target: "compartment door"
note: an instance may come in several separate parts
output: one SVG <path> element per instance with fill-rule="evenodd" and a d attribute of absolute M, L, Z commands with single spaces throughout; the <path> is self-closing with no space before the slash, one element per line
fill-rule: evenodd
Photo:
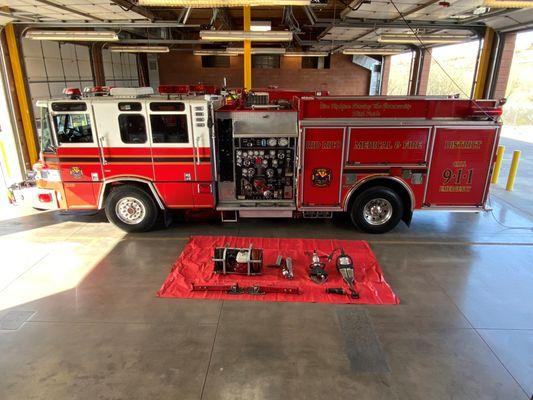
<path fill-rule="evenodd" d="M 483 206 L 485 190 L 488 183 L 490 166 L 496 137 L 496 128 L 437 128 L 436 133 L 425 204 L 436 206 Z"/>
<path fill-rule="evenodd" d="M 343 158 L 344 128 L 306 128 L 304 132 L 303 155 L 303 170 L 300 178 L 302 181 L 301 185 L 302 189 L 302 207 L 323 207 L 327 208 L 340 206 L 340 193 L 342 169 Z"/>

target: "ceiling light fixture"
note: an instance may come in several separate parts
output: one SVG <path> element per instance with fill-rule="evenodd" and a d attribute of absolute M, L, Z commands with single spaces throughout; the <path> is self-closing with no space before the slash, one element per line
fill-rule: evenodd
<path fill-rule="evenodd" d="M 169 47 L 165 46 L 110 46 L 109 49 L 112 52 L 116 52 L 137 53 L 169 53 Z"/>
<path fill-rule="evenodd" d="M 483 5 L 487 7 L 498 8 L 533 8 L 533 1 L 525 1 L 503 0 L 484 0 Z"/>
<path fill-rule="evenodd" d="M 291 41 L 293 37 L 292 32 L 286 31 L 255 32 L 235 31 L 226 31 L 204 30 L 200 32 L 200 39 L 208 41 L 243 41 L 248 40 L 253 41 L 276 42 L 284 42 Z"/>
<path fill-rule="evenodd" d="M 236 52 L 230 52 L 226 50 L 208 49 L 204 49 L 202 50 L 195 50 L 194 49 L 193 54 L 197 56 L 236 56 L 240 54 Z"/>
<path fill-rule="evenodd" d="M 328 52 L 308 51 L 293 51 L 291 52 L 287 52 L 286 51 L 285 56 L 294 57 L 326 57 L 330 54 Z"/>
<path fill-rule="evenodd" d="M 275 47 L 257 47 L 251 49 L 251 54 L 255 55 L 258 54 L 285 54 L 286 52 L 287 51 L 283 48 Z M 225 50 L 229 53 L 236 54 L 244 54 L 244 49 L 242 48 L 233 47 L 229 47 Z"/>
<path fill-rule="evenodd" d="M 251 23 L 250 30 L 254 32 L 264 32 L 271 31 L 271 22 L 269 21 L 251 21 Z"/>
<path fill-rule="evenodd" d="M 37 40 L 69 41 L 85 41 L 89 42 L 100 41 L 118 41 L 119 39 L 117 33 L 113 31 L 88 31 L 78 30 L 74 31 L 52 30 L 32 30 L 27 31 L 24 36 L 26 39 Z"/>
<path fill-rule="evenodd" d="M 206 8 L 225 7 L 259 6 L 308 6 L 311 4 L 311 0 L 139 0 L 138 3 L 140 6 L 177 7 Z"/>
<path fill-rule="evenodd" d="M 389 55 L 397 55 L 408 50 L 402 49 L 372 48 L 368 49 L 360 48 L 358 49 L 347 49 L 343 50 L 343 55 L 384 55 L 382 56 Z"/>
<path fill-rule="evenodd" d="M 417 44 L 421 42 L 425 44 L 442 44 L 459 43 L 467 41 L 474 39 L 474 37 L 466 35 L 453 35 L 437 34 L 425 35 L 403 34 L 383 34 L 378 37 L 378 42 L 383 43 L 408 43 Z"/>

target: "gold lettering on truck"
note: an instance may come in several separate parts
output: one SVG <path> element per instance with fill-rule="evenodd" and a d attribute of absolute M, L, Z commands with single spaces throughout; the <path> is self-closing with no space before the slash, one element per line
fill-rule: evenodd
<path fill-rule="evenodd" d="M 481 149 L 482 141 L 480 140 L 451 140 L 445 142 L 445 149 L 448 150 L 477 150 Z"/>

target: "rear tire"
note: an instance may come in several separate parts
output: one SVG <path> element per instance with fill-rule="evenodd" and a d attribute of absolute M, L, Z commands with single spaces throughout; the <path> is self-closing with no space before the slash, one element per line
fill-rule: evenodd
<path fill-rule="evenodd" d="M 396 192 L 386 187 L 381 186 L 377 186 L 368 189 L 359 194 L 353 202 L 350 210 L 350 214 L 353 224 L 361 230 L 368 233 L 379 234 L 387 232 L 393 229 L 400 221 L 403 215 L 404 207 L 402 200 Z"/>
<path fill-rule="evenodd" d="M 105 210 L 106 215 L 109 221 L 121 229 L 127 232 L 144 232 L 149 231 L 153 227 L 157 220 L 159 211 L 155 202 L 151 195 L 139 187 L 128 185 L 123 186 L 119 186 L 113 189 L 106 199 Z"/>

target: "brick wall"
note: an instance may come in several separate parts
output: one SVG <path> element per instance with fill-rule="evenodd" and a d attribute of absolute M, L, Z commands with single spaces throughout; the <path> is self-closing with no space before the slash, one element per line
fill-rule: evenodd
<path fill-rule="evenodd" d="M 283 89 L 306 90 L 329 90 L 331 94 L 342 94 L 365 95 L 369 92 L 370 71 L 351 63 L 351 56 L 337 55 L 331 56 L 331 68 L 322 70 L 312 69 L 301 69 L 301 57 L 287 57 L 281 56 L 281 69 L 252 69 L 252 86 L 258 88 L 276 85 Z M 243 87 L 243 56 L 230 57 L 230 68 L 202 68 L 201 57 L 187 52 L 171 52 L 159 56 L 159 71 L 161 84 L 189 84 L 200 83 L 221 86 L 225 76 L 229 87 Z"/>
<path fill-rule="evenodd" d="M 429 80 L 429 76 L 432 58 L 431 49 L 427 50 L 429 51 L 424 51 L 424 57 L 422 67 L 420 74 L 420 78 L 418 86 L 417 95 L 427 95 L 427 89 Z"/>
<path fill-rule="evenodd" d="M 495 79 L 496 81 L 491 98 L 497 99 L 504 98 L 505 96 L 508 82 L 513 58 L 515 46 L 516 38 L 516 33 L 509 33 L 504 36 L 503 41 L 504 39 L 502 54 L 500 64 Z"/>

